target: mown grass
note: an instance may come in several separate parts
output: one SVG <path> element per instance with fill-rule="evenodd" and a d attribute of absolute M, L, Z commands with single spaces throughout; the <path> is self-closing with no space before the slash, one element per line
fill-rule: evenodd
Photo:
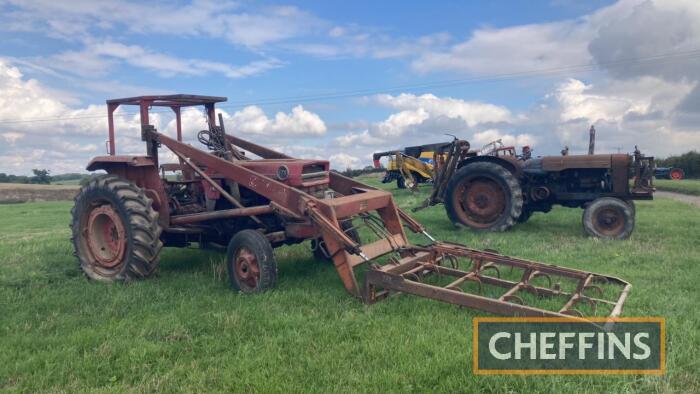
<path fill-rule="evenodd" d="M 548 214 L 535 214 L 530 221 L 505 234 L 479 234 L 456 230 L 448 221 L 442 207 L 433 207 L 415 215 L 438 237 L 480 248 L 495 248 L 503 253 L 622 277 L 634 285 L 623 316 L 666 316 L 668 327 L 668 373 L 662 377 L 628 376 L 473 376 L 471 369 L 471 320 L 482 313 L 411 296 L 400 296 L 369 307 L 350 297 L 344 290 L 332 266 L 313 260 L 307 244 L 277 249 L 280 282 L 276 290 L 250 297 L 229 291 L 221 254 L 193 249 L 165 249 L 160 277 L 124 286 L 90 282 L 82 276 L 71 253 L 68 230 L 70 202 L 0 205 L 0 391 L 17 392 L 130 392 L 426 392 L 700 392 L 700 363 L 695 355 L 700 347 L 700 319 L 698 283 L 700 276 L 700 255 L 698 249 L 700 210 L 668 199 L 637 203 L 637 228 L 631 240 L 619 242 L 583 238 L 579 210 L 559 208 Z M 427 187 L 418 195 L 394 190 L 401 206 L 412 207 L 426 197 Z"/>
<path fill-rule="evenodd" d="M 659 179 L 655 179 L 654 182 L 655 187 L 660 190 L 675 192 L 685 194 L 700 196 L 700 180 L 694 179 L 672 180 Z"/>

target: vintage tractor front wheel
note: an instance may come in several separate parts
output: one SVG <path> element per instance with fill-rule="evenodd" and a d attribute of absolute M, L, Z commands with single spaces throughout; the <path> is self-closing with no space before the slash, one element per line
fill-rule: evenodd
<path fill-rule="evenodd" d="M 322 239 L 311 239 L 311 250 L 312 248 L 314 259 L 327 262 L 332 262 L 331 256 L 327 250 L 326 246 Z M 351 220 L 346 220 L 341 223 L 341 227 L 343 231 L 348 237 L 360 245 L 361 239 L 358 230 L 353 225 Z"/>
<path fill-rule="evenodd" d="M 152 208 L 150 199 L 146 197 L 142 190 L 132 183 L 113 175 L 99 175 L 82 188 L 75 199 L 75 204 L 72 210 L 72 241 L 75 255 L 79 261 L 80 267 L 88 278 L 103 281 L 125 281 L 149 277 L 157 271 L 159 260 L 159 254 L 163 245 L 160 239 L 162 229 L 158 223 L 158 213 Z"/>
<path fill-rule="evenodd" d="M 277 265 L 270 242 L 264 235 L 254 230 L 242 230 L 233 236 L 228 246 L 226 258 L 226 263 L 230 284 L 233 289 L 245 293 L 258 293 L 275 287 L 277 279 Z"/>
<path fill-rule="evenodd" d="M 609 197 L 603 197 L 595 200 L 586 207 L 583 213 L 583 226 L 587 234 L 594 237 L 617 240 L 629 238 L 634 229 L 635 223 L 635 213 L 633 207 L 628 203 L 620 199 Z"/>
<path fill-rule="evenodd" d="M 449 218 L 454 224 L 464 226 L 480 231 L 504 231 L 513 226 L 516 221 L 521 215 L 523 207 L 523 200 L 521 188 L 516 178 L 509 170 L 498 164 L 487 162 L 479 162 L 465 165 L 453 175 L 448 184 L 446 190 L 445 206 Z"/>

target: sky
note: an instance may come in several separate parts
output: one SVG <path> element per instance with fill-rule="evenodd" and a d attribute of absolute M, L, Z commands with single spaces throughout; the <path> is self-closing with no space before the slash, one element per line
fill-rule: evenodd
<path fill-rule="evenodd" d="M 465 139 L 477 148 L 499 137 L 506 145 L 531 146 L 535 155 L 557 154 L 566 145 L 572 154 L 587 152 L 589 126 L 597 127 L 597 152 L 632 152 L 636 144 L 646 154 L 662 157 L 700 148 L 700 0 L 661 0 L 581 1 L 569 0 L 469 2 L 463 1 L 196 1 L 190 2 L 67 0 L 0 0 L 0 173 L 29 174 L 33 168 L 48 168 L 52 173 L 83 172 L 90 158 L 106 153 L 107 125 L 105 99 L 142 95 L 186 93 L 229 97 L 219 106 L 228 132 L 298 157 L 328 159 L 336 170 L 370 166 L 372 152 L 450 140 L 449 134 Z M 135 108 L 121 108 L 116 112 L 117 154 L 145 154 Z M 196 146 L 195 134 L 206 126 L 202 110 L 189 109 L 182 114 L 186 139 Z M 171 113 L 159 112 L 151 118 L 158 130 L 171 136 L 175 129 Z M 162 151 L 165 162 L 174 157 Z"/>

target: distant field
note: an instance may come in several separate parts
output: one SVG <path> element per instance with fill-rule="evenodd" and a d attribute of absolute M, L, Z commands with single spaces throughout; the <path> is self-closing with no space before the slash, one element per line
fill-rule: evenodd
<path fill-rule="evenodd" d="M 694 179 L 674 180 L 654 179 L 654 185 L 660 190 L 662 190 L 680 193 L 693 195 L 700 196 L 700 180 Z"/>
<path fill-rule="evenodd" d="M 164 249 L 160 277 L 127 285 L 112 285 L 87 281 L 78 269 L 69 241 L 70 201 L 0 205 L 0 392 L 380 392 L 635 393 L 700 392 L 698 350 L 700 346 L 698 281 L 700 277 L 700 209 L 661 198 L 637 203 L 637 227 L 630 241 L 603 241 L 582 236 L 580 209 L 555 208 L 550 214 L 535 214 L 531 220 L 504 234 L 478 234 L 453 228 L 440 205 L 414 215 L 438 238 L 480 248 L 494 248 L 506 254 L 618 276 L 634 284 L 622 316 L 660 316 L 668 318 L 668 373 L 664 376 L 472 376 L 471 320 L 482 313 L 412 296 L 399 296 L 368 307 L 347 295 L 332 265 L 313 260 L 308 243 L 276 249 L 280 280 L 276 290 L 250 297 L 230 291 L 221 254 L 197 249 Z M 426 186 L 416 196 L 405 190 L 393 190 L 401 207 L 413 207 L 430 191 Z"/>
<path fill-rule="evenodd" d="M 24 184 L 0 183 L 0 204 L 16 203 L 42 201 L 61 201 L 72 200 L 80 186 L 74 185 L 48 185 Z"/>

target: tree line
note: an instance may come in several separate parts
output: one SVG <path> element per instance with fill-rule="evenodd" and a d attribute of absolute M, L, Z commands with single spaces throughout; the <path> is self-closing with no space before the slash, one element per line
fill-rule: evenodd
<path fill-rule="evenodd" d="M 10 183 L 33 184 L 50 184 L 54 178 L 50 175 L 50 171 L 45 169 L 32 169 L 34 176 L 15 175 L 3 173 L 0 173 L 0 183 Z"/>

